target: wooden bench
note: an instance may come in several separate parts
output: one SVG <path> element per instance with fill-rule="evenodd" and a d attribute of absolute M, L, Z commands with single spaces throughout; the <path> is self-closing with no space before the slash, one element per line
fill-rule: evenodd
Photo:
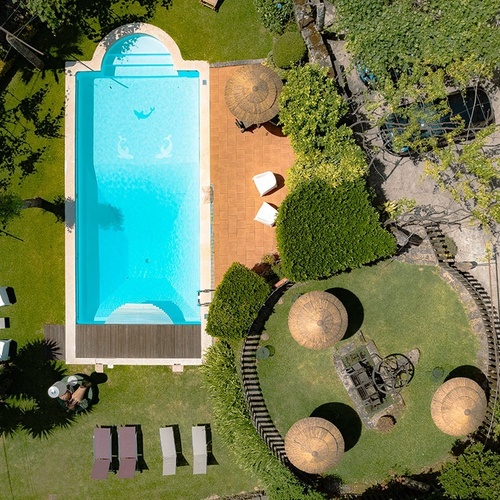
<path fill-rule="evenodd" d="M 217 11 L 220 0 L 200 0 L 200 3 L 205 6 L 210 8 L 215 11 Z"/>

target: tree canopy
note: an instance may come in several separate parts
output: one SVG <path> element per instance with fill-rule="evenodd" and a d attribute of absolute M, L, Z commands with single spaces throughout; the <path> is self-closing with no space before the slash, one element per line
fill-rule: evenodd
<path fill-rule="evenodd" d="M 18 3 L 31 14 L 39 17 L 54 33 L 64 26 L 80 27 L 88 35 L 99 39 L 117 26 L 131 22 L 147 21 L 154 13 L 158 5 L 168 8 L 172 0 L 124 0 L 120 2 L 116 0 L 11 0 Z M 129 13 L 132 7 L 134 14 Z"/>
<path fill-rule="evenodd" d="M 439 481 L 445 490 L 447 497 L 454 499 L 467 500 L 497 500 L 500 489 L 500 455 L 491 451 L 483 449 L 483 445 L 480 444 L 470 445 L 456 461 L 445 464 L 439 477 Z"/>
<path fill-rule="evenodd" d="M 380 226 L 378 214 L 370 202 L 370 196 L 362 181 L 345 182 L 335 188 L 329 184 L 318 180 L 301 183 L 295 190 L 288 194 L 280 206 L 276 223 L 276 234 L 283 272 L 290 280 L 299 281 L 328 277 L 340 271 L 358 267 L 393 254 L 396 248 L 394 237 Z"/>
<path fill-rule="evenodd" d="M 280 120 L 283 125 L 283 132 L 290 138 L 297 160 L 289 172 L 287 182 L 288 189 L 294 189 L 300 182 L 318 178 L 333 185 L 337 185 L 345 181 L 352 181 L 366 174 L 367 166 L 363 151 L 355 144 L 351 129 L 341 122 L 347 113 L 347 103 L 338 93 L 333 80 L 328 76 L 327 69 L 310 64 L 290 70 L 287 74 L 287 81 L 280 96 Z"/>
<path fill-rule="evenodd" d="M 441 92 L 442 97 L 445 90 L 445 83 L 453 83 L 463 86 L 473 78 L 490 76 L 498 63 L 498 54 L 500 50 L 500 27 L 498 23 L 498 0 L 449 0 L 445 3 L 441 0 L 370 0 L 336 0 L 335 5 L 339 15 L 337 29 L 345 31 L 349 49 L 359 61 L 377 77 L 381 91 L 387 96 L 399 89 L 398 96 Z M 392 80 L 401 77 L 396 86 Z"/>

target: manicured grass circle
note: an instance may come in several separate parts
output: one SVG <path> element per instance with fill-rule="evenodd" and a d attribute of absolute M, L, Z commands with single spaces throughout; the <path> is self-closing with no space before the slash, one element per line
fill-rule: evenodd
<path fill-rule="evenodd" d="M 419 266 L 394 262 L 385 262 L 376 266 L 363 268 L 326 280 L 297 284 L 284 295 L 282 304 L 277 305 L 265 328 L 270 337 L 265 343 L 274 346 L 274 356 L 258 362 L 259 378 L 268 409 L 280 433 L 284 436 L 293 423 L 312 414 L 327 414 L 342 427 L 346 444 L 346 452 L 337 467 L 329 471 L 340 476 L 347 484 L 360 483 L 369 484 L 384 480 L 390 473 L 414 473 L 435 465 L 446 456 L 456 438 L 441 433 L 431 420 L 430 403 L 435 391 L 450 372 L 459 366 L 476 365 L 477 341 L 470 327 L 465 310 L 457 295 L 446 282 L 442 280 L 434 266 Z M 373 339 L 382 357 L 392 353 L 406 353 L 415 348 L 420 349 L 420 358 L 415 368 L 415 375 L 409 386 L 401 392 L 406 405 L 392 431 L 386 434 L 375 430 L 369 430 L 359 421 L 353 405 L 333 366 L 333 348 L 317 351 L 305 349 L 295 342 L 288 331 L 287 316 L 294 297 L 309 290 L 331 290 L 343 299 L 349 314 L 349 328 L 345 338 L 338 345 L 349 341 L 348 336 L 360 328 L 367 341 Z M 444 370 L 444 378 L 437 379 L 431 375 L 437 366 Z"/>

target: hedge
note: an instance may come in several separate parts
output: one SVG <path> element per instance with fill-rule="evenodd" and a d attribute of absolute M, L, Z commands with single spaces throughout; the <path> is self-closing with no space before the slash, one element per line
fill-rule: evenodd
<path fill-rule="evenodd" d="M 256 475 L 264 484 L 268 498 L 272 500 L 324 500 L 323 495 L 313 490 L 308 490 L 292 473 L 271 454 L 251 422 L 244 397 L 232 347 L 227 341 L 219 340 L 207 350 L 202 368 L 204 382 L 213 406 L 214 414 L 214 426 L 225 443 L 235 456 L 236 462 L 240 468 Z"/>
<path fill-rule="evenodd" d="M 206 331 L 211 336 L 227 339 L 242 339 L 256 317 L 261 306 L 270 292 L 270 285 L 261 277 L 240 263 L 233 263 L 224 276 L 221 282 L 215 291 L 213 299 L 209 307 L 207 320 Z"/>
<path fill-rule="evenodd" d="M 276 236 L 283 272 L 290 280 L 299 281 L 318 279 L 331 276 L 338 272 L 358 267 L 392 255 L 397 247 L 394 237 L 381 227 L 376 211 L 370 202 L 369 195 L 363 181 L 346 182 L 335 188 L 327 183 L 317 180 L 301 184 L 287 196 L 280 206 L 276 222 Z"/>

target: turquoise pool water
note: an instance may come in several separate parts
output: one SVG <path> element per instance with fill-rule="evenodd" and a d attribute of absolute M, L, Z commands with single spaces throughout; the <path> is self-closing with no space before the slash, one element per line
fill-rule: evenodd
<path fill-rule="evenodd" d="M 79 72 L 76 76 L 76 254 L 76 278 L 77 324 L 106 323 L 201 323 L 197 292 L 200 287 L 200 208 L 199 74 L 195 71 L 175 72 L 168 49 L 153 37 L 146 35 L 132 35 L 118 41 L 107 50 L 100 72 Z"/>

